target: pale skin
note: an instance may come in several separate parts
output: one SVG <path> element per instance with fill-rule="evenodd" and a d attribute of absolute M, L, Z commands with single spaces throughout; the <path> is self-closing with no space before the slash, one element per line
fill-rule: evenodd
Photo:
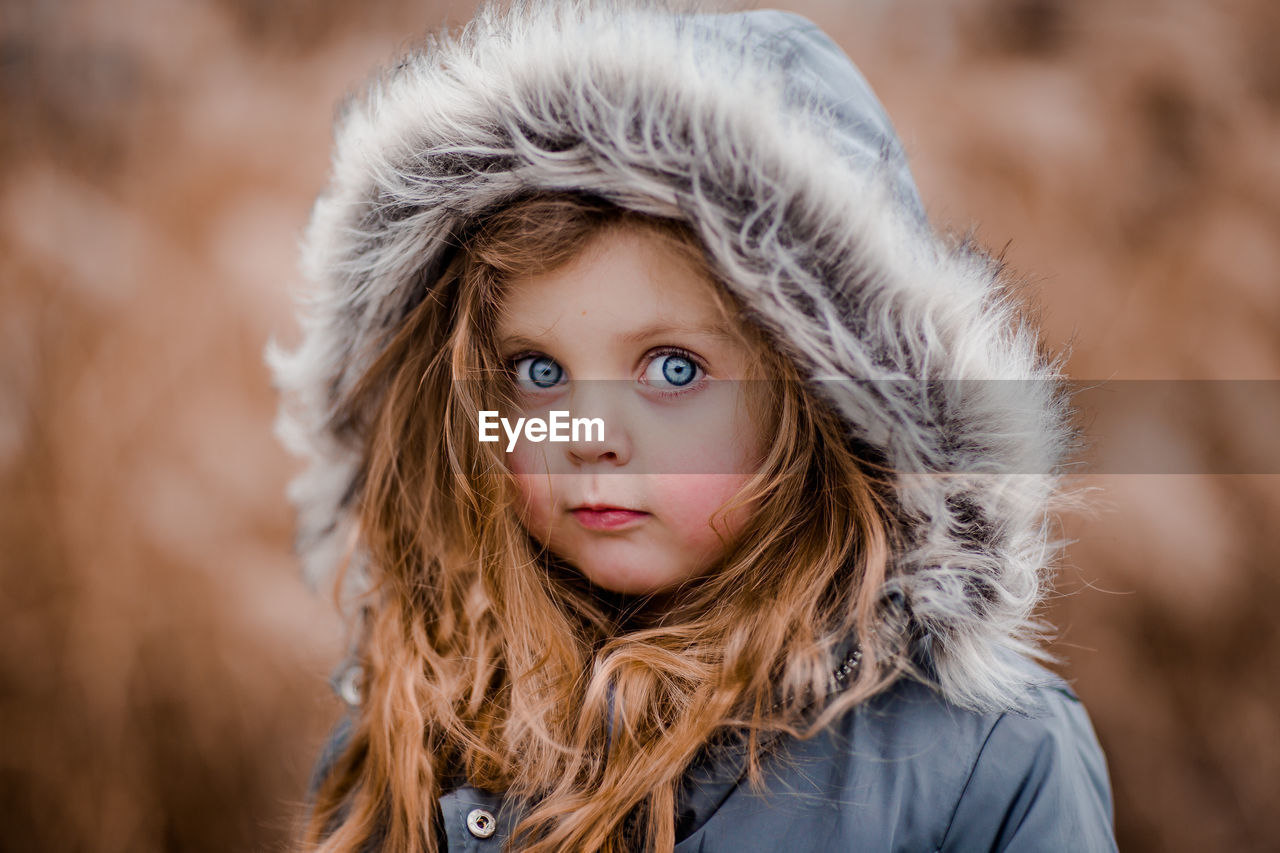
<path fill-rule="evenodd" d="M 602 417 L 605 436 L 553 444 L 521 440 L 507 458 L 523 497 L 521 521 L 532 535 L 601 588 L 633 595 L 667 592 L 708 571 L 722 557 L 748 518 L 745 506 L 712 518 L 757 470 L 765 439 L 749 416 L 739 380 L 747 379 L 754 355 L 744 341 L 727 328 L 711 292 L 716 285 L 660 239 L 640 229 L 613 228 L 596 235 L 570 263 L 549 272 L 508 282 L 498 337 L 503 357 L 511 367 L 524 408 L 516 414 L 545 417 L 549 409 L 569 410 L 573 416 Z"/>

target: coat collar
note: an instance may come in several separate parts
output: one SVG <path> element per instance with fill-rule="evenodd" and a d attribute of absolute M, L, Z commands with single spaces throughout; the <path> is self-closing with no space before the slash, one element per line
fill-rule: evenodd
<path fill-rule="evenodd" d="M 714 814 L 729 796 L 743 781 L 748 769 L 748 740 L 744 733 L 737 732 L 717 740 L 702 749 L 686 771 L 677 794 L 676 813 L 676 835 L 677 843 L 693 834 Z M 847 686 L 860 661 L 861 651 L 854 638 L 849 637 L 837 647 L 836 661 L 828 685 L 828 692 L 821 701 L 828 702 Z M 771 752 L 786 738 L 780 736 L 765 740 L 764 749 Z"/>

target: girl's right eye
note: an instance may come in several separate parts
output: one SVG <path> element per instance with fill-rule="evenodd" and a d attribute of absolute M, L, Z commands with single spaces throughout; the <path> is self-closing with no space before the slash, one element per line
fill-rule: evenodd
<path fill-rule="evenodd" d="M 554 359 L 544 355 L 528 355 L 515 358 L 512 363 L 517 384 L 527 390 L 545 390 L 559 385 L 564 379 L 564 371 Z"/>

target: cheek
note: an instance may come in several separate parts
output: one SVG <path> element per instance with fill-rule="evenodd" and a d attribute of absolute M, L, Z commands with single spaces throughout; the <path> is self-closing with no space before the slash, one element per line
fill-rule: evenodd
<path fill-rule="evenodd" d="M 657 476 L 652 479 L 653 495 L 664 517 L 664 524 L 676 534 L 682 545 L 710 559 L 718 557 L 724 550 L 716 531 L 729 543 L 738 535 L 749 514 L 748 507 L 736 507 L 724 514 L 716 514 L 748 481 L 750 476 L 743 474 L 702 474 L 694 476 Z M 715 529 L 710 526 L 714 519 Z"/>
<path fill-rule="evenodd" d="M 523 469 L 513 461 L 511 467 L 520 497 L 519 515 L 521 521 L 529 532 L 545 543 L 550 535 L 551 522 L 553 518 L 554 499 L 550 479 L 545 473 L 538 470 Z"/>

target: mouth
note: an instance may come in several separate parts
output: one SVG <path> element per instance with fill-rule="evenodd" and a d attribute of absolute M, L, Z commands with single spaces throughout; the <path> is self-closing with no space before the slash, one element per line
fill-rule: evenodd
<path fill-rule="evenodd" d="M 570 510 L 575 519 L 584 527 L 591 530 L 610 531 L 625 529 L 638 525 L 651 514 L 646 512 L 605 504 L 581 505 Z"/>

